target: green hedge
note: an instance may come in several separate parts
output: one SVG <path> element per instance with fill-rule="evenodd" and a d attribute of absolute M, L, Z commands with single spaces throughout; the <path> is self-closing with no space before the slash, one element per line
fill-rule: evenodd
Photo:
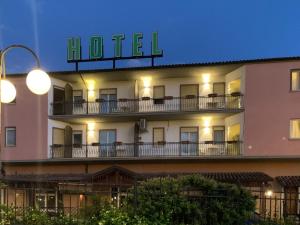
<path fill-rule="evenodd" d="M 249 192 L 238 186 L 231 184 L 226 184 L 207 179 L 197 175 L 192 175 L 176 178 L 156 178 L 144 182 L 135 189 L 132 189 L 127 202 L 128 211 L 130 215 L 138 215 L 148 219 L 153 224 L 161 225 L 186 224 L 198 224 L 229 225 L 244 224 L 250 217 L 253 213 L 255 208 L 255 201 Z"/>
<path fill-rule="evenodd" d="M 28 209 L 24 212 L 23 217 L 15 219 L 13 209 L 5 207 L 0 208 L 1 214 L 0 225 L 22 224 L 23 225 L 73 225 L 77 224 L 84 225 L 183 225 L 191 224 L 198 225 L 242 225 L 251 224 L 249 218 L 254 214 L 255 206 L 255 200 L 249 192 L 239 186 L 231 184 L 226 184 L 207 179 L 197 175 L 183 176 L 176 178 L 154 178 L 141 183 L 130 190 L 121 208 L 117 208 L 106 202 L 107 198 L 95 197 L 93 205 L 85 209 L 75 220 L 63 215 L 58 215 L 51 217 L 45 213 L 34 209 Z M 262 222 L 256 225 L 294 225 L 291 223 L 271 220 Z"/>

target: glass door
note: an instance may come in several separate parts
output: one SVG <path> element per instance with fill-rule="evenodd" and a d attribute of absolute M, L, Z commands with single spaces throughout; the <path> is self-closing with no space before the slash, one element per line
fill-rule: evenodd
<path fill-rule="evenodd" d="M 116 133 L 116 130 L 100 130 L 99 134 L 100 150 L 100 156 L 105 157 L 110 157 L 114 156 L 115 152 Z"/>
<path fill-rule="evenodd" d="M 52 111 L 53 115 L 61 115 L 65 114 L 65 92 L 64 88 L 54 87 L 53 90 L 53 103 L 52 107 L 53 107 Z"/>
<path fill-rule="evenodd" d="M 186 155 L 190 156 L 194 155 L 198 155 L 198 128 L 196 127 L 187 127 L 185 128 L 181 128 L 180 131 L 180 138 L 181 142 L 180 151 L 181 155 Z"/>
<path fill-rule="evenodd" d="M 100 113 L 107 113 L 116 112 L 117 108 L 117 89 L 101 89 L 100 92 Z"/>
<path fill-rule="evenodd" d="M 82 131 L 73 131 L 72 135 L 72 139 L 73 147 L 72 145 L 73 151 L 73 156 L 71 157 L 84 157 L 88 156 L 86 147 L 85 150 L 82 145 Z"/>
<path fill-rule="evenodd" d="M 181 85 L 180 88 L 180 109 L 183 111 L 194 111 L 198 109 L 198 85 L 196 84 L 190 84 L 188 85 Z"/>
<path fill-rule="evenodd" d="M 217 97 L 212 97 L 211 102 L 211 107 L 216 108 L 224 108 L 225 104 L 225 83 L 223 82 L 216 82 L 218 83 L 213 83 L 213 93 L 217 95 Z"/>
<path fill-rule="evenodd" d="M 84 104 L 83 95 L 83 91 L 81 90 L 74 90 L 73 93 L 73 114 L 81 114 L 85 113 L 84 111 L 83 102 Z"/>

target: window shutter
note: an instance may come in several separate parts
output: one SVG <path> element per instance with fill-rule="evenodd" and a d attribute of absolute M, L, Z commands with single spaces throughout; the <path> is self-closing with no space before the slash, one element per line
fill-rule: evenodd
<path fill-rule="evenodd" d="M 159 142 L 163 142 L 164 140 L 164 128 L 154 128 L 153 131 L 153 142 L 155 143 Z"/>
<path fill-rule="evenodd" d="M 164 86 L 154 86 L 153 89 L 153 99 L 164 99 L 165 95 Z"/>

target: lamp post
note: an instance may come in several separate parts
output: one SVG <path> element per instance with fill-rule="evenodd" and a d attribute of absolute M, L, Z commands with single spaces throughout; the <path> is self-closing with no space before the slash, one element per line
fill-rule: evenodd
<path fill-rule="evenodd" d="M 40 95 L 46 94 L 49 90 L 51 85 L 51 81 L 47 73 L 40 69 L 40 62 L 38 57 L 33 50 L 23 45 L 11 45 L 0 51 L 0 81 L 1 79 L 0 92 L 1 97 L 0 99 L 2 103 L 9 103 L 13 101 L 15 99 L 16 95 L 16 90 L 14 86 L 10 81 L 6 80 L 5 57 L 6 54 L 11 50 L 17 48 L 25 49 L 26 50 L 32 54 L 36 61 L 37 67 L 28 73 L 26 80 L 27 88 L 28 86 L 29 90 L 35 94 Z"/>
<path fill-rule="evenodd" d="M 18 48 L 24 49 L 31 53 L 34 58 L 36 62 L 36 68 L 35 68 L 29 72 L 26 78 L 26 84 L 30 91 L 37 95 L 41 95 L 46 94 L 49 90 L 51 86 L 51 81 L 47 73 L 43 71 L 40 67 L 40 61 L 38 57 L 35 52 L 31 49 L 23 45 L 11 45 L 0 51 L 0 102 L 1 100 L 0 107 L 0 134 L 2 133 L 1 118 L 2 118 L 1 113 L 1 107 L 2 103 L 8 103 L 12 102 L 15 98 L 17 92 L 15 86 L 11 82 L 6 79 L 5 56 L 10 50 Z M 0 169 L 2 173 L 2 161 L 0 158 Z M 0 147 L 1 149 L 1 142 Z"/>

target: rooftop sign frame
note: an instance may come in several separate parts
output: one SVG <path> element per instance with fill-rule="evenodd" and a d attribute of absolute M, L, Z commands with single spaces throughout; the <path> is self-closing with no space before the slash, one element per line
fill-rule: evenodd
<path fill-rule="evenodd" d="M 69 38 L 67 42 L 67 63 L 75 63 L 75 70 L 78 71 L 79 69 L 79 63 L 99 61 L 112 61 L 112 65 L 113 69 L 116 69 L 116 61 L 120 60 L 141 59 L 151 59 L 151 66 L 154 66 L 154 59 L 159 57 L 163 57 L 163 50 L 158 47 L 158 32 L 152 32 L 151 45 L 151 54 L 145 56 L 142 49 L 143 45 L 142 41 L 143 37 L 143 33 L 133 33 L 132 38 L 132 51 L 131 56 L 123 56 L 122 43 L 125 39 L 125 34 L 116 34 L 112 35 L 112 39 L 114 42 L 114 57 L 104 57 L 104 53 L 103 36 L 94 36 L 90 37 L 89 44 L 89 59 L 82 59 L 82 50 L 81 41 L 80 37 Z"/>

